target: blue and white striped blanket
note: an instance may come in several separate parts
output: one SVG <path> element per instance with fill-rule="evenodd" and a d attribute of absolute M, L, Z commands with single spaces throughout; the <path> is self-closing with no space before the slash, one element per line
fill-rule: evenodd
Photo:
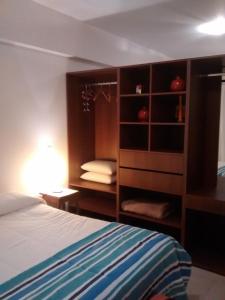
<path fill-rule="evenodd" d="M 224 165 L 220 167 L 219 167 L 217 171 L 217 175 L 220 176 L 225 176 L 225 165 Z"/>
<path fill-rule="evenodd" d="M 183 248 L 173 238 L 163 234 L 122 224 L 115 223 L 111 223 L 98 231 L 64 249 L 53 256 L 4 283 L 0 288 L 0 299 L 80 299 L 84 300 L 95 299 L 146 299 L 155 294 L 163 294 L 180 300 L 187 299 L 186 290 L 187 283 L 190 276 L 190 269 L 191 261 L 189 256 Z"/>

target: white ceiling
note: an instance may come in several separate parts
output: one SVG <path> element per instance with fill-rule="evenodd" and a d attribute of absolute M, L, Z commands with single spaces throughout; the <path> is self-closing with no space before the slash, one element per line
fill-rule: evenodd
<path fill-rule="evenodd" d="M 148 7 L 157 3 L 169 1 L 170 0 L 110 0 L 85 0 L 87 1 L 79 0 L 32 0 L 45 6 L 53 9 L 82 21 L 85 21 L 106 16 L 134 10 L 139 9 L 144 7 Z"/>
<path fill-rule="evenodd" d="M 62 13 L 71 16 L 88 24 L 102 30 L 124 38 L 152 51 L 158 52 L 166 57 L 173 58 L 180 58 L 209 55 L 218 54 L 225 54 L 225 35 L 219 37 L 211 36 L 206 36 L 197 32 L 194 27 L 205 21 L 208 21 L 220 15 L 225 15 L 225 0 L 110 0 L 34 0 L 35 2 Z"/>

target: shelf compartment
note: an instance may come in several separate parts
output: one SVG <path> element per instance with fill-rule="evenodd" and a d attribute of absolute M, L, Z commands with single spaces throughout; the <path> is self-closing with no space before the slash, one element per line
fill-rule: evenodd
<path fill-rule="evenodd" d="M 151 125 L 151 142 L 150 146 L 152 151 L 166 152 L 179 153 L 183 153 L 184 151 L 184 126 L 169 125 L 167 126 L 155 125 Z"/>
<path fill-rule="evenodd" d="M 120 121 L 123 122 L 138 122 L 143 123 L 138 120 L 138 113 L 144 106 L 149 112 L 149 97 L 138 97 L 140 98 L 132 97 L 133 98 L 125 97 L 120 100 Z"/>
<path fill-rule="evenodd" d="M 126 67 L 122 67 L 120 70 L 120 94 L 124 95 L 127 94 L 135 94 L 136 92 L 136 85 L 141 84 L 142 86 L 142 94 L 149 93 L 150 81 L 150 65 L 137 65 L 139 66 Z"/>
<path fill-rule="evenodd" d="M 120 215 L 128 216 L 129 217 L 136 218 L 159 224 L 165 225 L 171 227 L 173 227 L 179 229 L 181 228 L 181 218 L 179 215 L 175 214 L 173 214 L 164 219 L 156 219 L 141 215 L 133 213 L 128 212 L 120 211 Z"/>
<path fill-rule="evenodd" d="M 186 83 L 187 66 L 187 62 L 186 60 L 182 60 L 180 61 L 164 63 L 157 63 L 152 65 L 152 93 L 172 92 L 170 90 L 170 85 L 173 80 L 176 79 L 176 75 L 177 76 L 181 77 Z"/>
<path fill-rule="evenodd" d="M 145 125 L 149 125 L 149 123 L 147 122 L 120 122 L 120 125 L 135 125 L 140 126 Z"/>
<path fill-rule="evenodd" d="M 134 93 L 136 94 L 133 93 L 131 94 L 121 94 L 120 97 L 122 98 L 126 98 L 124 97 L 129 98 L 136 98 L 149 97 L 150 95 L 150 93 L 144 93 L 140 94 Z"/>
<path fill-rule="evenodd" d="M 167 123 L 171 123 L 184 124 L 185 120 L 185 103 L 186 105 L 185 97 L 181 95 L 168 95 L 164 96 L 160 95 L 162 96 L 152 96 L 151 109 L 151 122 Z M 179 100 L 180 96 L 182 100 L 182 113 L 183 119 L 182 117 L 182 122 L 178 122 L 178 118 Z"/>
<path fill-rule="evenodd" d="M 104 184 L 95 182 L 87 181 L 81 179 L 77 179 L 77 180 L 72 181 L 69 183 L 69 187 L 72 188 L 78 188 L 90 190 L 103 192 L 111 194 L 116 194 L 116 184 Z"/>
<path fill-rule="evenodd" d="M 151 122 L 151 125 L 158 125 L 162 126 L 160 125 L 165 126 L 185 126 L 185 123 L 180 123 L 182 122 L 177 123 L 169 122 Z"/>
<path fill-rule="evenodd" d="M 79 198 L 77 202 L 77 207 L 76 207 L 79 213 L 79 210 L 82 210 L 87 211 L 115 218 L 116 216 L 116 202 L 114 199 L 110 199 L 102 197 L 93 197 L 92 195 L 88 196 L 89 195 L 84 195 Z"/>
<path fill-rule="evenodd" d="M 164 92 L 154 92 L 150 95 L 155 96 L 168 96 L 173 95 L 171 96 L 176 95 L 184 95 L 186 94 L 186 90 L 184 91 L 180 91 L 174 92 L 176 91 Z"/>
<path fill-rule="evenodd" d="M 183 176 L 181 175 L 170 174 L 155 172 L 140 170 L 124 168 L 120 168 L 119 173 L 120 171 L 120 184 L 124 186 L 133 187 L 166 193 L 177 195 L 182 195 L 184 190 L 183 183 Z"/>
<path fill-rule="evenodd" d="M 134 168 L 141 169 L 158 171 L 171 173 L 182 174 L 184 173 L 184 154 L 164 153 L 141 151 L 120 150 L 120 166 L 130 168 Z"/>
<path fill-rule="evenodd" d="M 120 127 L 120 148 L 123 149 L 131 149 L 148 150 L 148 138 L 149 126 L 147 125 L 140 126 L 135 124 L 121 124 Z"/>
<path fill-rule="evenodd" d="M 133 212 L 123 211 L 121 208 L 119 212 L 120 215 L 138 219 L 147 221 L 152 223 L 165 225 L 171 227 L 178 229 L 182 228 L 181 227 L 181 206 L 182 200 L 180 196 L 176 196 L 168 194 L 150 191 L 142 189 L 133 188 L 133 187 L 129 188 L 129 187 L 120 186 L 120 205 L 123 201 L 130 200 L 135 200 L 137 201 L 144 198 L 146 202 L 151 202 L 152 200 L 157 201 L 165 201 L 170 203 L 173 210 L 170 215 L 162 219 L 158 219 Z"/>

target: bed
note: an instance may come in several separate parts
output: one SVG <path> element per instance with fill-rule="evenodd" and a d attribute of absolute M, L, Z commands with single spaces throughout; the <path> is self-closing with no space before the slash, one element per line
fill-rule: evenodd
<path fill-rule="evenodd" d="M 136 299 L 150 299 L 153 295 L 163 294 L 178 300 L 187 299 L 186 290 L 191 270 L 191 261 L 189 256 L 176 240 L 169 236 L 160 233 L 123 224 L 103 221 L 75 215 L 47 206 L 41 199 L 15 194 L 1 194 L 0 199 L 0 239 L 1 243 L 0 252 L 0 299 Z"/>
<path fill-rule="evenodd" d="M 225 162 L 224 161 L 220 161 L 218 162 L 218 166 L 217 175 L 220 176 L 225 176 Z"/>

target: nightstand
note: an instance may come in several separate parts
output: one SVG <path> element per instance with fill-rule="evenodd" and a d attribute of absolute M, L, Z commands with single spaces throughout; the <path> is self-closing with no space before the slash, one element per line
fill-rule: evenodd
<path fill-rule="evenodd" d="M 76 206 L 76 201 L 80 194 L 78 190 L 69 189 L 67 188 L 63 188 L 62 190 L 54 192 L 49 192 L 39 193 L 43 196 L 42 197 L 47 203 L 49 205 L 56 208 L 68 211 L 68 207 L 70 203 L 73 203 L 73 206 Z"/>

